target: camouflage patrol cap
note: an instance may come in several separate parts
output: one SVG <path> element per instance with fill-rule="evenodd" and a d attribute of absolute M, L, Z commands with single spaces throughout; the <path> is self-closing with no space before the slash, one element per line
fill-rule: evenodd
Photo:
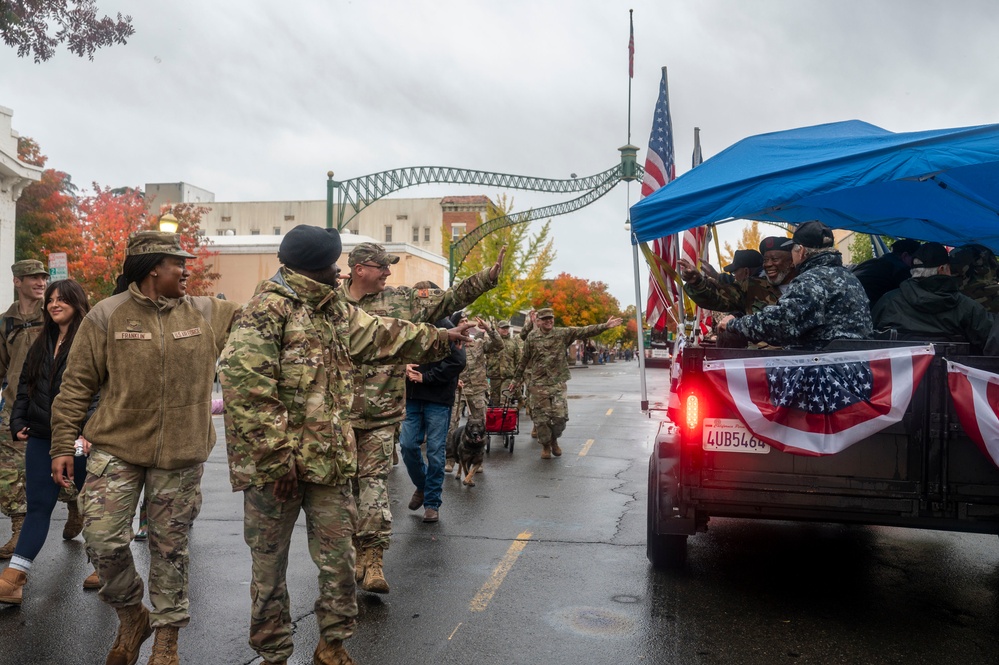
<path fill-rule="evenodd" d="M 180 244 L 180 234 L 155 231 L 150 230 L 133 233 L 129 238 L 125 256 L 133 256 L 153 254 L 161 254 L 185 258 L 196 258 L 195 255 L 183 250 Z"/>
<path fill-rule="evenodd" d="M 788 238 L 784 236 L 771 236 L 763 239 L 759 246 L 759 251 L 762 255 L 769 251 L 781 251 L 790 252 L 790 245 L 786 246 L 783 245 L 787 242 Z"/>
<path fill-rule="evenodd" d="M 540 319 L 550 318 L 554 318 L 554 313 L 552 308 L 542 308 L 537 311 L 537 317 Z"/>
<path fill-rule="evenodd" d="M 351 267 L 359 263 L 371 262 L 382 266 L 395 265 L 400 259 L 400 257 L 387 253 L 381 245 L 369 242 L 364 242 L 357 245 L 350 253 L 348 257 L 348 266 Z"/>
<path fill-rule="evenodd" d="M 498 322 L 497 327 L 498 328 L 502 329 L 503 328 L 509 328 L 511 325 L 509 321 L 507 320 L 502 320 Z"/>
<path fill-rule="evenodd" d="M 11 267 L 13 277 L 18 278 L 35 275 L 43 274 L 48 275 L 48 271 L 40 260 L 25 259 L 14 263 Z"/>

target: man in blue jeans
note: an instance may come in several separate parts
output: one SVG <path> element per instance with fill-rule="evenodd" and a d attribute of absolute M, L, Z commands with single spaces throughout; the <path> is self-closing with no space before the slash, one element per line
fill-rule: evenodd
<path fill-rule="evenodd" d="M 439 519 L 446 453 L 446 440 L 458 378 L 466 363 L 465 350 L 460 343 L 451 343 L 451 355 L 439 361 L 423 365 L 407 365 L 407 389 L 406 416 L 401 428 L 400 443 L 403 459 L 409 475 L 416 488 L 408 506 L 413 511 L 425 506 L 423 522 L 436 523 Z M 450 319 L 444 318 L 437 323 L 438 327 L 450 328 L 455 327 Z M 426 438 L 426 462 L 420 447 Z"/>

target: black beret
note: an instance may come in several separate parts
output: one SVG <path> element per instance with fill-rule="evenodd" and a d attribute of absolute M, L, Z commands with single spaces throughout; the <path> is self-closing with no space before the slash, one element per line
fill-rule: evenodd
<path fill-rule="evenodd" d="M 305 225 L 298 225 L 285 235 L 280 245 L 278 257 L 282 263 L 290 267 L 311 271 L 319 271 L 327 268 L 336 263 L 342 252 L 341 238 L 337 230 Z"/>

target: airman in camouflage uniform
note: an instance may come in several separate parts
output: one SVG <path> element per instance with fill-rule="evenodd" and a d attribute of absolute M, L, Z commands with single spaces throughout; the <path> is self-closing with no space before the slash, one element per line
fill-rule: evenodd
<path fill-rule="evenodd" d="M 357 440 L 358 466 L 355 488 L 358 510 L 356 540 L 359 551 L 357 570 L 362 589 L 379 593 L 390 592 L 382 567 L 383 553 L 390 545 L 391 517 L 387 481 L 398 428 L 405 416 L 406 377 L 405 364 L 386 364 L 364 363 L 358 367 L 354 387 L 355 395 L 351 418 Z M 431 323 L 462 309 L 496 285 L 505 250 L 495 265 L 465 279 L 446 290 L 386 286 L 386 280 L 399 257 L 389 254 L 378 244 L 365 242 L 356 246 L 349 255 L 350 278 L 342 282 L 339 294 L 345 301 L 373 315 L 397 318 L 409 321 Z"/>
<path fill-rule="evenodd" d="M 550 308 L 541 308 L 536 314 L 536 328 L 529 334 L 525 343 L 521 360 L 517 368 L 509 391 L 518 394 L 524 379 L 525 372 L 530 371 L 531 381 L 528 391 L 529 410 L 537 428 L 538 439 L 543 448 L 541 456 L 545 460 L 562 454 L 557 440 L 563 433 L 568 417 L 568 406 L 566 396 L 566 383 L 570 377 L 565 349 L 575 340 L 588 338 L 621 324 L 622 318 L 610 317 L 606 323 L 580 327 L 554 327 L 554 311 Z"/>
<path fill-rule="evenodd" d="M 21 370 L 29 348 L 36 338 L 43 324 L 42 303 L 49 273 L 39 260 L 23 260 L 11 265 L 15 290 L 19 298 L 0 318 L 0 384 L 7 381 L 0 400 L 3 404 L 0 410 L 0 511 L 11 519 L 12 533 L 10 540 L 0 549 L 0 559 L 10 559 L 15 548 L 27 508 L 25 493 L 25 442 L 13 438 L 10 429 L 10 415 L 16 396 Z"/>
<path fill-rule="evenodd" d="M 833 235 L 828 226 L 816 221 L 801 224 L 787 244 L 792 246 L 792 258 L 798 268 L 798 274 L 777 303 L 742 318 L 727 317 L 719 323 L 719 329 L 737 332 L 754 342 L 764 342 L 775 345 L 809 348 L 820 348 L 831 340 L 843 338 L 860 339 L 871 337 L 872 325 L 869 304 L 865 291 L 857 278 L 843 266 L 841 253 L 833 249 Z"/>
<path fill-rule="evenodd" d="M 396 319 L 372 316 L 347 302 L 336 285 L 338 270 L 334 263 L 341 251 L 338 233 L 302 225 L 285 235 L 278 258 L 285 264 L 273 278 L 262 282 L 236 323 L 221 359 L 219 375 L 224 391 L 230 478 L 234 490 L 244 492 L 244 535 L 252 556 L 250 646 L 269 663 L 285 663 L 293 652 L 293 632 L 285 577 L 291 536 L 300 510 L 306 512 L 310 553 L 319 570 L 319 595 L 315 608 L 321 636 L 314 663 L 352 664 L 342 644 L 354 630 L 357 612 L 352 536 L 357 515 L 350 484 L 358 467 L 350 413 L 358 363 L 415 362 L 440 359 L 449 352 L 449 332 L 427 324 L 413 324 Z"/>
<path fill-rule="evenodd" d="M 486 372 L 485 339 L 481 332 L 469 331 L 473 339 L 464 345 L 466 364 L 459 377 L 459 386 L 455 392 L 455 400 L 449 425 L 448 444 L 452 441 L 450 434 L 460 425 L 463 403 L 468 409 L 468 419 L 484 421 L 489 388 Z M 449 447 L 446 452 L 445 473 L 450 473 L 456 460 L 456 451 Z M 481 319 L 476 319 L 480 331 L 486 330 L 487 323 Z M 463 315 L 460 320 L 468 318 Z"/>
<path fill-rule="evenodd" d="M 999 273 L 999 265 L 993 252 L 987 247 L 977 244 L 968 244 L 954 249 L 950 253 L 950 261 L 952 273 L 959 278 L 961 283 L 960 292 L 981 304 L 992 314 L 999 314 L 999 284 L 997 284 L 997 273 Z"/>
<path fill-rule="evenodd" d="M 501 406 L 502 392 L 508 385 L 513 377 L 521 358 L 523 342 L 510 334 L 510 321 L 501 319 L 494 329 L 491 325 L 486 331 L 487 341 L 485 349 L 488 360 L 487 372 L 489 380 L 489 391 L 490 403 L 495 406 Z"/>

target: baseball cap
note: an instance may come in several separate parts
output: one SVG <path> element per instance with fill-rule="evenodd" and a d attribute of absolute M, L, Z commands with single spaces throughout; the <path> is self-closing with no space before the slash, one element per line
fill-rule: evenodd
<path fill-rule="evenodd" d="M 834 236 L 831 228 L 819 221 L 810 221 L 799 225 L 793 234 L 792 238 L 784 242 L 783 246 L 790 249 L 791 245 L 796 244 L 809 248 L 832 248 L 834 245 Z"/>
<path fill-rule="evenodd" d="M 722 269 L 727 272 L 733 272 L 741 268 L 758 268 L 762 266 L 762 255 L 758 251 L 750 249 L 743 249 L 735 251 L 732 263 Z"/>
<path fill-rule="evenodd" d="M 186 251 L 181 247 L 179 234 L 151 230 L 133 233 L 129 238 L 126 250 L 126 256 L 134 256 L 152 254 L 161 254 L 185 258 L 196 258 L 194 254 Z"/>
<path fill-rule="evenodd" d="M 773 236 L 762 239 L 759 248 L 759 253 L 764 254 L 768 251 L 790 251 L 790 245 L 784 246 L 788 238 L 785 236 Z"/>
<path fill-rule="evenodd" d="M 381 245 L 369 242 L 362 242 L 355 247 L 350 253 L 348 257 L 348 266 L 351 267 L 359 263 L 371 262 L 383 266 L 394 265 L 400 260 L 399 256 L 394 255 L 387 253 Z"/>
<path fill-rule="evenodd" d="M 942 244 L 934 242 L 927 242 L 920 246 L 912 255 L 912 267 L 938 267 L 949 263 L 949 258 L 947 250 Z"/>
<path fill-rule="evenodd" d="M 43 274 L 48 275 L 49 273 L 41 261 L 30 259 L 25 259 L 14 263 L 11 267 L 12 273 L 15 278 L 23 278 L 21 277 Z"/>

